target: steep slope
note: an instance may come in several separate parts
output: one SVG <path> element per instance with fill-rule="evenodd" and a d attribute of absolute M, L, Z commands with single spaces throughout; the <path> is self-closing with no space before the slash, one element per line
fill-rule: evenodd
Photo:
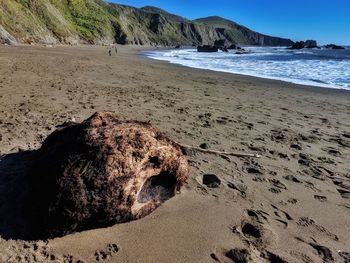
<path fill-rule="evenodd" d="M 252 31 L 231 21 L 216 17 L 201 19 L 193 21 L 174 15 L 155 7 L 146 6 L 140 9 L 128 6 L 108 3 L 101 0 L 0 0 L 0 43 L 14 43 L 14 39 L 23 43 L 64 43 L 68 44 L 85 43 L 96 44 L 117 42 L 123 44 L 158 45 L 168 46 L 179 45 L 191 45 L 212 44 L 217 40 L 224 40 L 228 43 L 259 45 L 291 45 L 291 41 L 267 36 Z"/>
<path fill-rule="evenodd" d="M 17 38 L 22 42 L 30 43 L 32 42 L 55 43 L 59 42 L 68 43 L 76 43 L 81 41 L 89 43 L 96 43 L 108 41 L 112 41 L 116 32 L 113 27 L 113 23 L 116 19 L 111 16 L 106 10 L 106 6 L 103 1 L 91 0 L 0 0 L 0 23 L 9 33 Z"/>
<path fill-rule="evenodd" d="M 289 46 L 293 44 L 292 40 L 269 36 L 262 34 L 258 33 L 247 28 L 232 21 L 216 16 L 207 17 L 195 20 L 197 23 L 213 27 L 227 38 L 229 41 L 241 44 L 252 45 L 280 46 Z"/>
<path fill-rule="evenodd" d="M 195 45 L 205 43 L 212 43 L 223 36 L 219 33 L 211 26 L 201 25 L 171 14 L 157 8 L 146 7 L 141 9 L 128 6 L 111 4 L 109 6 L 109 12 L 115 17 L 119 18 L 121 29 L 124 33 L 126 37 L 123 41 L 117 41 L 120 42 L 130 44 L 149 44 L 170 46 L 178 44 L 185 45 Z"/>

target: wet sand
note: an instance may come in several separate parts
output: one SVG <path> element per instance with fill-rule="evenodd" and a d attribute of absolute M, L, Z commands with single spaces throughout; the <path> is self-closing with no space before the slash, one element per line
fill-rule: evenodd
<path fill-rule="evenodd" d="M 245 257 L 251 262 L 350 262 L 350 223 L 350 92 L 346 91 L 296 85 L 278 81 L 187 68 L 147 59 L 139 55 L 137 48 L 119 47 L 119 54 L 108 57 L 106 47 L 58 47 L 50 48 L 29 46 L 19 47 L 0 46 L 0 155 L 6 155 L 0 159 L 0 262 L 238 262 L 239 257 Z M 24 226 L 20 219 L 20 198 L 25 180 L 26 156 L 39 147 L 44 138 L 53 131 L 57 125 L 69 120 L 82 121 L 97 111 L 114 111 L 123 118 L 148 121 L 157 126 L 175 141 L 195 146 L 205 143 L 212 150 L 253 152 L 261 154 L 262 158 L 223 157 L 191 151 L 187 152 L 190 165 L 190 177 L 181 194 L 168 201 L 153 213 L 143 219 L 106 228 L 96 229 L 44 241 L 20 240 Z M 215 174 L 220 180 L 220 186 L 213 188 L 205 185 L 202 178 L 207 174 Z"/>

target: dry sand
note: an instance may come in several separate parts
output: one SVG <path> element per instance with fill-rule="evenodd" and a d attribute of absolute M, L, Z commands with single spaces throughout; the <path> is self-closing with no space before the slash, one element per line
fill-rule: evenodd
<path fill-rule="evenodd" d="M 0 262 L 236 262 L 227 256 L 234 256 L 227 251 L 246 249 L 252 262 L 350 262 L 350 92 L 344 91 L 300 86 L 277 81 L 185 68 L 136 56 L 137 50 L 120 46 L 118 56 L 108 57 L 106 47 L 0 47 L 0 154 L 7 154 L 0 161 Z M 180 194 L 168 201 L 153 213 L 143 219 L 106 228 L 91 230 L 45 241 L 12 240 L 19 237 L 24 227 L 21 221 L 18 201 L 25 188 L 25 178 L 21 172 L 26 166 L 27 151 L 38 148 L 43 139 L 60 124 L 68 120 L 80 121 L 101 110 L 114 111 L 124 118 L 148 121 L 157 126 L 175 141 L 196 146 L 206 142 L 210 149 L 261 153 L 263 157 L 259 159 L 215 156 L 191 151 L 187 153 L 191 168 L 189 181 Z M 215 174 L 222 182 L 218 188 L 210 188 L 203 184 L 203 174 Z"/>

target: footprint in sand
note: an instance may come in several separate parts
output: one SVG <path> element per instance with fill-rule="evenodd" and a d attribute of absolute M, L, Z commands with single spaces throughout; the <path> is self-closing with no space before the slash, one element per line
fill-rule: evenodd
<path fill-rule="evenodd" d="M 287 261 L 283 259 L 279 256 L 278 255 L 266 250 L 267 251 L 262 252 L 262 257 L 268 260 L 268 262 L 273 263 L 288 263 Z"/>
<path fill-rule="evenodd" d="M 340 194 L 342 198 L 349 199 L 350 199 L 350 191 L 343 189 L 338 188 L 337 190 L 339 194 Z"/>
<path fill-rule="evenodd" d="M 276 238 L 273 232 L 269 229 L 263 226 L 263 224 L 255 220 L 243 220 L 241 223 L 240 231 L 238 231 L 236 227 L 233 232 L 237 231 L 248 245 L 252 245 L 258 249 L 261 250 L 265 248 L 274 242 Z"/>
<path fill-rule="evenodd" d="M 221 184 L 221 179 L 220 181 L 219 177 L 214 174 L 204 174 L 203 177 L 202 181 L 204 185 L 205 185 L 210 188 L 216 188 L 220 186 Z"/>
<path fill-rule="evenodd" d="M 325 262 L 334 262 L 334 259 L 332 253 L 329 248 L 326 247 L 318 244 L 313 243 L 309 243 L 309 245 L 313 247 L 317 252 L 320 258 Z"/>
<path fill-rule="evenodd" d="M 234 262 L 243 263 L 247 263 L 251 260 L 251 256 L 249 251 L 246 249 L 240 249 L 236 248 L 230 250 L 225 253 L 226 257 L 230 259 Z"/>

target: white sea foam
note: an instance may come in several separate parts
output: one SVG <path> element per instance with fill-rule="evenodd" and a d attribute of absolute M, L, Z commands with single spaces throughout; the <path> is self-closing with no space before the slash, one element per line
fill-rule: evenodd
<path fill-rule="evenodd" d="M 199 53 L 193 49 L 169 50 L 146 52 L 147 56 L 154 59 L 167 61 L 185 66 L 196 68 L 247 75 L 265 78 L 281 80 L 299 84 L 350 90 L 350 50 L 290 50 L 280 47 L 251 47 L 245 48 L 251 52 L 247 54 L 235 54 L 235 50 L 228 53 L 221 52 L 213 53 Z"/>

